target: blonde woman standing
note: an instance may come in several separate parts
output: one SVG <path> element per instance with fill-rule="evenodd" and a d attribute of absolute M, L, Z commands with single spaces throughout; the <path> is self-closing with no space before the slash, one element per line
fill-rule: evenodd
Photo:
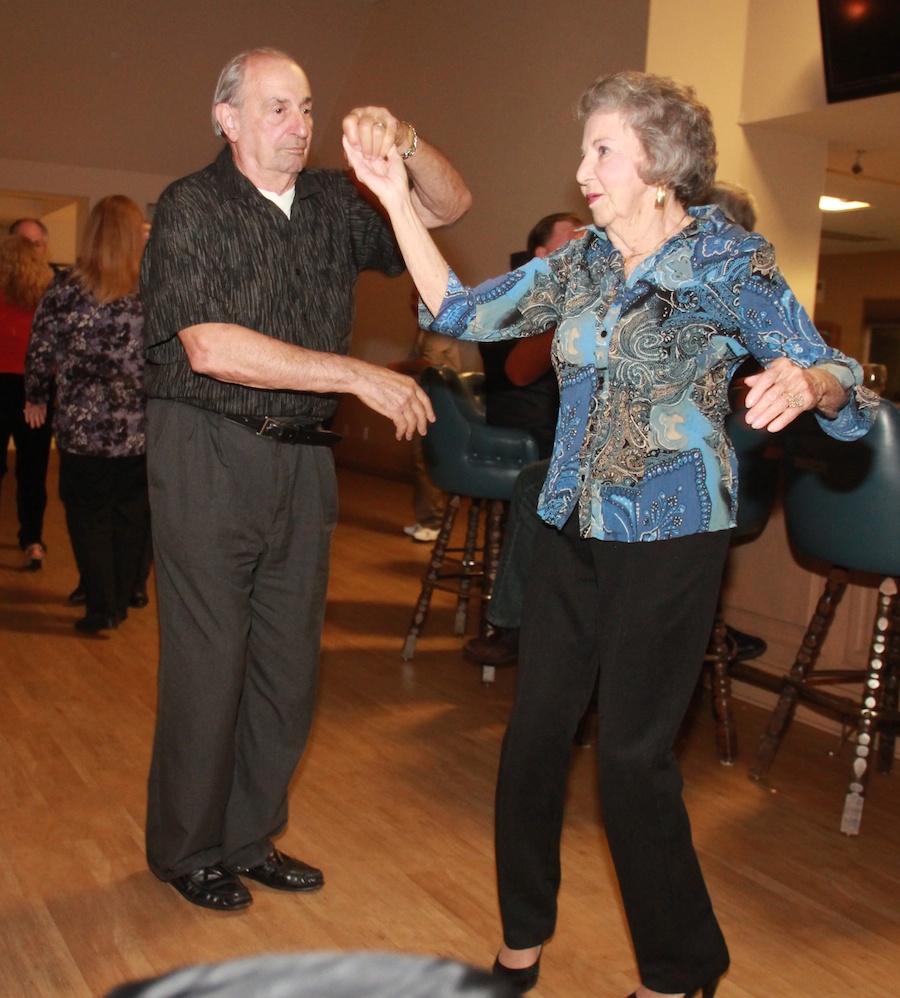
<path fill-rule="evenodd" d="M 54 430 L 60 454 L 60 496 L 64 503 L 71 542 L 86 594 L 86 614 L 74 626 L 87 634 L 115 628 L 127 615 L 128 600 L 137 582 L 149 524 L 145 453 L 143 314 L 137 290 L 140 260 L 146 240 L 146 222 L 138 206 L 128 198 L 117 194 L 100 200 L 90 214 L 76 267 L 56 277 L 38 307 L 25 366 L 26 419 L 32 428 L 45 425 L 51 384 L 55 376 L 57 391 Z"/>

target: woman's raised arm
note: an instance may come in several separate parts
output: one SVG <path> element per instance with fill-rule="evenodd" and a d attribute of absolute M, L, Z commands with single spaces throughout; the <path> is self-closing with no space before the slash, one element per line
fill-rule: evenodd
<path fill-rule="evenodd" d="M 426 306 L 434 315 L 439 311 L 448 285 L 449 268 L 413 204 L 407 172 L 402 159 L 396 148 L 392 148 L 387 157 L 366 157 L 344 137 L 343 143 L 349 162 L 357 177 L 379 200 L 388 214 L 409 272 Z"/>

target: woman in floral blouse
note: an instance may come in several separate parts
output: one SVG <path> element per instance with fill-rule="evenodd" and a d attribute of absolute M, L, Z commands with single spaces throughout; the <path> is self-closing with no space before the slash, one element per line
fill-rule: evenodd
<path fill-rule="evenodd" d="M 145 455 L 143 315 L 137 291 L 140 259 L 146 239 L 146 224 L 138 205 L 120 194 L 99 201 L 89 216 L 77 265 L 70 271 L 56 277 L 44 296 L 35 317 L 25 368 L 26 419 L 31 427 L 43 425 L 51 383 L 55 377 L 57 395 L 54 431 L 60 455 L 60 490 L 75 558 L 86 594 L 86 613 L 74 626 L 87 634 L 114 628 L 127 616 L 128 601 L 141 573 L 141 558 L 149 526 Z"/>
<path fill-rule="evenodd" d="M 599 80 L 582 96 L 583 157 L 576 176 L 594 220 L 583 238 L 475 289 L 462 286 L 412 212 L 402 159 L 368 160 L 344 142 L 352 167 L 385 205 L 424 305 L 419 314 L 423 327 L 476 340 L 529 336 L 555 325 L 553 358 L 562 402 L 551 462 L 538 509 L 550 528 L 539 538 L 523 614 L 516 699 L 502 751 L 497 791 L 496 840 L 499 893 L 504 937 L 494 970 L 525 992 L 538 980 L 541 949 L 555 929 L 563 803 L 573 734 L 598 681 L 600 788 L 604 823 L 641 976 L 636 998 L 713 993 L 730 960 L 693 847 L 673 741 L 696 684 L 711 628 L 736 505 L 738 466 L 724 429 L 730 378 L 742 360 L 752 354 L 765 369 L 749 378 L 748 423 L 777 432 L 805 410 L 813 410 L 826 433 L 849 441 L 868 431 L 878 402 L 860 386 L 860 365 L 825 345 L 776 267 L 771 246 L 706 203 L 716 172 L 715 141 L 709 112 L 690 89 L 666 78 L 622 72 Z"/>

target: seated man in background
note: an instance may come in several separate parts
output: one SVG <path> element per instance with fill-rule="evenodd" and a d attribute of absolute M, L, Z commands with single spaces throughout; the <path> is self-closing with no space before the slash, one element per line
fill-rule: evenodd
<path fill-rule="evenodd" d="M 488 636 L 473 638 L 463 646 L 466 657 L 484 664 L 502 664 L 516 660 L 522 600 L 536 535 L 545 525 L 536 512 L 538 497 L 546 475 L 553 443 L 559 405 L 558 387 L 550 356 L 554 329 L 525 339 L 478 343 L 485 374 L 484 385 L 487 424 L 528 430 L 536 440 L 541 460 L 525 467 L 518 476 L 510 505 L 493 593 L 486 614 L 492 629 Z M 578 235 L 583 222 L 576 214 L 564 212 L 545 216 L 532 228 L 527 241 L 527 259 L 546 256 Z"/>

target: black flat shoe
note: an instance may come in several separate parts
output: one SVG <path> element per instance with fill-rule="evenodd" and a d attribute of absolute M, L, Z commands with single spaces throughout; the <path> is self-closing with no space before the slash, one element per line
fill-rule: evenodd
<path fill-rule="evenodd" d="M 524 993 L 534 988 L 538 982 L 541 956 L 531 965 L 523 968 L 510 968 L 500 962 L 498 955 L 492 967 L 492 976 L 509 983 L 520 993 Z"/>
<path fill-rule="evenodd" d="M 212 910 L 225 911 L 234 911 L 248 907 L 252 902 L 251 894 L 238 878 L 226 868 L 221 866 L 212 866 L 196 870 L 173 879 L 170 883 L 186 900 L 195 905 Z"/>
<path fill-rule="evenodd" d="M 99 614 L 89 614 L 82 618 L 75 621 L 74 626 L 79 631 L 84 633 L 95 634 L 103 630 L 108 630 L 117 629 L 120 619 L 116 616 L 110 616 Z"/>
<path fill-rule="evenodd" d="M 324 885 L 324 877 L 322 871 L 273 849 L 267 858 L 261 863 L 252 867 L 235 867 L 235 872 L 271 888 L 288 891 L 303 892 L 310 892 L 318 890 Z"/>
<path fill-rule="evenodd" d="M 87 596 L 86 591 L 81 582 L 69 595 L 66 601 L 66 605 L 73 606 L 82 606 L 86 604 Z"/>

